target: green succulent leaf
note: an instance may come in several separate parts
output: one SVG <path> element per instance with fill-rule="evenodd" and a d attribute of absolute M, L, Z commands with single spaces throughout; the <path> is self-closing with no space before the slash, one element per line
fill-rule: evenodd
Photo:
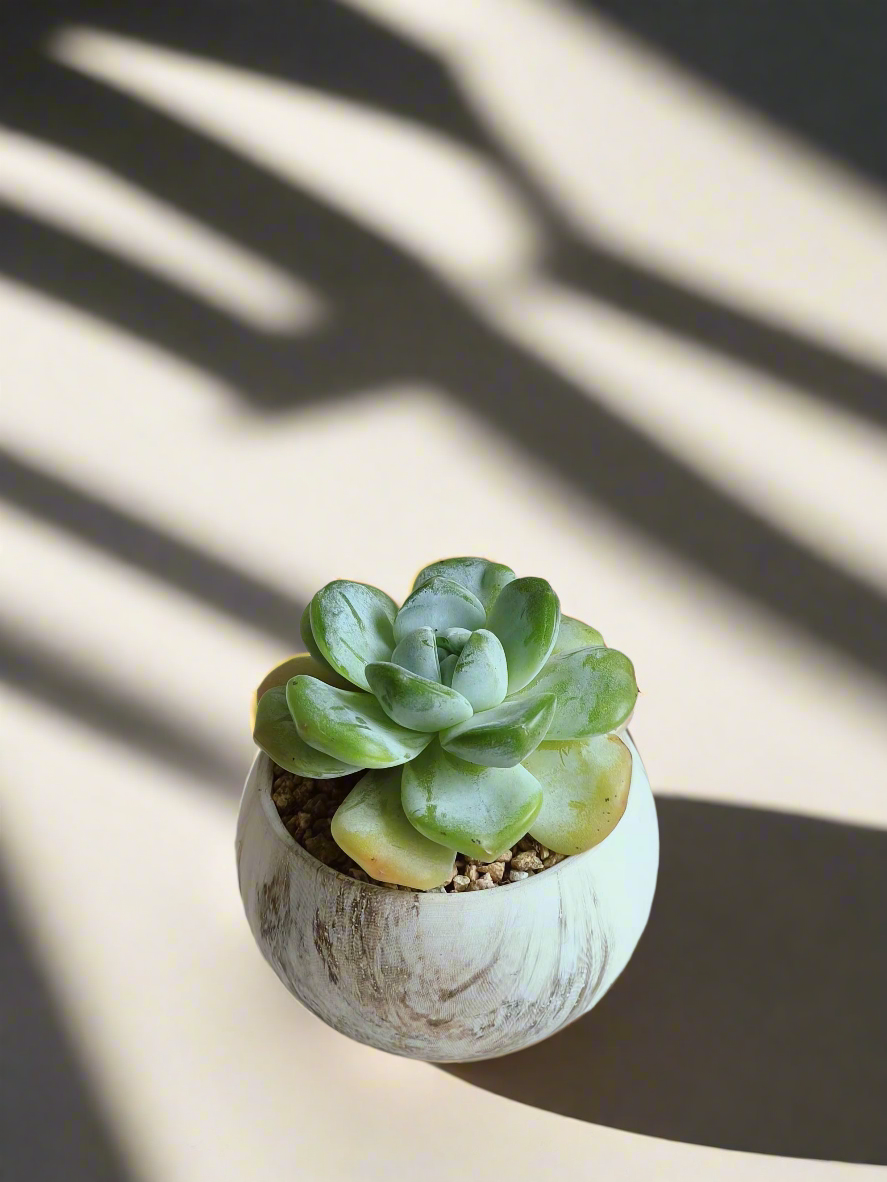
<path fill-rule="evenodd" d="M 310 617 L 311 604 L 309 602 L 303 611 L 300 621 L 300 635 L 306 650 L 319 664 L 332 673 L 336 672 L 323 655 L 315 639 L 311 628 Z"/>
<path fill-rule="evenodd" d="M 450 654 L 459 654 L 473 633 L 470 629 L 458 627 L 447 629 L 440 639 L 443 643 L 442 647 L 446 648 Z"/>
<path fill-rule="evenodd" d="M 425 890 L 443 884 L 452 876 L 456 847 L 448 848 L 423 836 L 408 820 L 401 804 L 401 768 L 370 771 L 361 778 L 336 811 L 331 824 L 332 837 L 343 851 L 375 880 Z"/>
<path fill-rule="evenodd" d="M 500 640 L 506 655 L 508 670 L 508 695 L 518 692 L 533 679 L 548 659 L 556 640 L 560 619 L 560 609 L 558 597 L 547 581 L 541 578 L 527 577 L 512 581 L 499 594 L 486 625 Z"/>
<path fill-rule="evenodd" d="M 508 680 L 508 671 L 505 653 L 501 642 L 495 634 L 484 628 L 473 632 L 460 652 L 452 673 L 452 687 L 469 700 L 475 711 L 485 711 L 500 704 L 506 696 Z"/>
<path fill-rule="evenodd" d="M 552 652 L 552 657 L 561 653 L 575 651 L 581 648 L 606 646 L 603 637 L 599 631 L 579 620 L 571 617 L 562 615 L 556 643 Z"/>
<path fill-rule="evenodd" d="M 371 690 L 388 716 L 396 723 L 416 731 L 433 733 L 469 719 L 473 712 L 470 702 L 459 693 L 437 681 L 428 680 L 411 672 L 392 662 L 380 662 L 367 665 L 366 674 Z"/>
<path fill-rule="evenodd" d="M 467 720 L 442 731 L 440 735 L 441 746 L 448 752 L 468 761 L 489 767 L 510 768 L 522 762 L 544 739 L 554 717 L 557 701 L 554 695 L 542 693 L 513 701 L 507 700 L 497 707 L 475 714 Z"/>
<path fill-rule="evenodd" d="M 407 634 L 419 627 L 428 626 L 443 634 L 449 629 L 459 627 L 471 630 L 483 626 L 487 616 L 480 601 L 467 589 L 449 578 L 434 577 L 412 592 L 398 612 L 394 622 L 394 637 L 398 644 Z"/>
<path fill-rule="evenodd" d="M 442 659 L 440 663 L 440 679 L 442 683 L 447 686 L 451 686 L 454 670 L 457 662 L 459 658 L 457 654 L 450 654 Z"/>
<path fill-rule="evenodd" d="M 402 778 L 402 803 L 408 819 L 417 830 L 431 840 L 469 855 L 489 859 L 524 836 L 542 805 L 542 787 L 533 775 L 520 765 L 511 768 L 485 767 L 464 760 L 443 750 L 435 741 L 419 756 L 404 767 Z"/>
<path fill-rule="evenodd" d="M 361 766 L 344 762 L 310 746 L 300 737 L 288 706 L 284 686 L 276 686 L 264 692 L 257 703 L 253 735 L 255 743 L 273 760 L 283 768 L 298 775 L 316 779 L 336 778 L 361 770 Z"/>
<path fill-rule="evenodd" d="M 310 676 L 300 675 L 292 678 L 286 685 L 286 700 L 300 737 L 313 748 L 361 768 L 384 768 L 405 763 L 423 751 L 433 736 L 403 727 L 389 718 L 375 697 L 367 693 L 337 689 Z"/>
<path fill-rule="evenodd" d="M 613 731 L 628 719 L 634 707 L 638 691 L 632 662 L 620 651 L 605 647 L 590 647 L 552 657 L 539 674 L 525 689 L 520 696 L 544 692 L 556 695 L 559 704 L 546 739 L 552 740 L 574 739 Z"/>
<path fill-rule="evenodd" d="M 408 634 L 396 647 L 391 656 L 391 661 L 419 676 L 432 681 L 440 681 L 440 656 L 438 652 L 437 638 L 433 629 L 429 627 L 421 627 Z"/>
<path fill-rule="evenodd" d="M 323 658 L 340 674 L 363 689 L 368 689 L 364 668 L 370 662 L 390 659 L 394 647 L 393 624 L 397 614 L 397 606 L 387 594 L 372 586 L 346 580 L 335 580 L 316 593 L 309 606 L 311 631 Z"/>
<path fill-rule="evenodd" d="M 542 807 L 530 829 L 532 836 L 553 851 L 563 854 L 576 854 L 596 846 L 609 835 L 623 815 L 627 804 L 632 770 L 632 756 L 626 745 L 616 735 L 608 734 L 570 741 L 542 743 L 523 764 L 542 784 L 544 795 Z"/>
<path fill-rule="evenodd" d="M 516 578 L 515 573 L 508 567 L 479 557 L 457 557 L 433 563 L 421 570 L 414 583 L 414 591 L 430 579 L 439 576 L 453 580 L 469 590 L 482 604 L 487 613 L 504 587 Z"/>

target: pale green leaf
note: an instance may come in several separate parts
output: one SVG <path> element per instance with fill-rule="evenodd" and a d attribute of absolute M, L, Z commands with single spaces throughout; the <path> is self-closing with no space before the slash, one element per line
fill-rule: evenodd
<path fill-rule="evenodd" d="M 409 595 L 397 615 L 394 624 L 394 636 L 397 644 L 410 632 L 421 626 L 433 627 L 438 633 L 445 633 L 448 629 L 459 627 L 471 630 L 483 626 L 486 616 L 483 606 L 471 592 L 451 579 L 435 576 Z"/>
<path fill-rule="evenodd" d="M 420 571 L 414 583 L 414 590 L 435 576 L 442 576 L 453 580 L 472 592 L 488 612 L 504 586 L 515 579 L 515 573 L 508 567 L 479 557 L 458 557 L 439 561 L 431 564 Z"/>
<path fill-rule="evenodd" d="M 527 831 L 542 805 L 542 789 L 535 777 L 520 765 L 511 768 L 485 767 L 468 762 L 448 753 L 435 741 L 419 756 L 403 768 L 402 800 L 405 813 L 414 827 L 431 840 L 469 855 L 489 859 L 518 841 Z"/>
<path fill-rule="evenodd" d="M 397 614 L 397 606 L 389 596 L 375 587 L 346 580 L 335 580 L 316 593 L 309 605 L 311 632 L 323 657 L 340 674 L 363 689 L 368 688 L 364 672 L 366 664 L 373 661 L 389 660 L 394 647 L 393 624 Z"/>
<path fill-rule="evenodd" d="M 300 621 L 300 636 L 307 651 L 321 666 L 335 674 L 336 672 L 323 655 L 314 637 L 310 621 L 311 604 L 309 602 L 303 611 Z"/>
<path fill-rule="evenodd" d="M 372 694 L 337 689 L 309 676 L 295 676 L 286 685 L 286 699 L 299 735 L 311 746 L 336 758 L 363 768 L 381 768 L 402 764 L 413 758 L 426 747 L 432 737 L 401 726 L 390 719 Z"/>
<path fill-rule="evenodd" d="M 545 737 L 554 716 L 557 701 L 553 694 L 540 694 L 515 700 L 507 700 L 494 708 L 475 714 L 467 720 L 442 731 L 440 737 L 441 746 L 448 752 L 468 761 L 490 767 L 509 768 L 521 763 Z"/>
<path fill-rule="evenodd" d="M 257 703 L 253 735 L 255 743 L 273 760 L 283 768 L 298 775 L 315 779 L 325 779 L 339 777 L 361 770 L 361 765 L 353 765 L 335 758 L 308 745 L 298 732 L 287 704 L 285 686 L 275 686 L 262 694 Z"/>
<path fill-rule="evenodd" d="M 633 666 L 629 658 L 617 650 L 605 647 L 590 647 L 552 657 L 540 673 L 525 689 L 520 696 L 545 692 L 557 696 L 558 704 L 547 738 L 553 740 L 573 739 L 613 731 L 629 718 L 634 707 L 638 691 Z"/>
<path fill-rule="evenodd" d="M 388 716 L 402 726 L 421 732 L 435 732 L 470 718 L 473 712 L 471 705 L 464 696 L 439 682 L 425 679 L 392 662 L 367 664 L 366 675 L 371 690 Z"/>
<path fill-rule="evenodd" d="M 487 623 L 487 628 L 498 636 L 505 652 L 508 668 L 508 695 L 512 694 L 526 686 L 536 675 L 548 659 L 556 640 L 560 618 L 560 609 L 558 597 L 547 581 L 541 578 L 525 577 L 509 583 L 498 596 Z"/>
<path fill-rule="evenodd" d="M 458 654 L 450 654 L 442 659 L 440 663 L 440 679 L 443 685 L 451 686 L 454 671 L 458 658 Z"/>
<path fill-rule="evenodd" d="M 616 735 L 600 735 L 583 739 L 558 742 L 543 742 L 524 762 L 524 766 L 541 782 L 544 792 L 543 806 L 531 827 L 531 835 L 549 849 L 562 854 L 577 854 L 598 845 L 615 828 L 627 805 L 632 769 L 632 756 L 626 745 Z"/>
<path fill-rule="evenodd" d="M 508 673 L 506 657 L 501 642 L 495 634 L 485 629 L 480 629 L 473 632 L 458 657 L 452 676 L 452 687 L 468 699 L 475 711 L 487 710 L 502 703 L 507 691 Z"/>
<path fill-rule="evenodd" d="M 581 648 L 604 646 L 605 642 L 600 632 L 594 628 L 577 619 L 562 615 L 556 643 L 552 652 L 552 657 L 561 653 L 575 651 Z"/>
<path fill-rule="evenodd" d="M 426 890 L 448 882 L 453 872 L 455 847 L 449 849 L 423 836 L 407 819 L 401 803 L 401 768 L 368 771 L 346 797 L 331 821 L 331 835 L 341 849 L 370 876 L 378 881 Z"/>
<path fill-rule="evenodd" d="M 438 637 L 438 643 L 451 654 L 459 654 L 473 633 L 470 629 L 459 627 L 447 629 L 445 633 L 440 637 Z"/>
<path fill-rule="evenodd" d="M 411 672 L 432 681 L 440 681 L 440 659 L 434 629 L 427 627 L 421 627 L 406 635 L 393 652 L 390 660 Z"/>

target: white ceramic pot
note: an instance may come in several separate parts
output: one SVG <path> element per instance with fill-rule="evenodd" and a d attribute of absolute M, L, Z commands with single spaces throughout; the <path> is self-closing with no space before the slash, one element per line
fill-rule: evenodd
<path fill-rule="evenodd" d="M 626 812 L 610 835 L 595 848 L 520 882 L 484 891 L 449 894 L 395 891 L 351 879 L 321 864 L 294 841 L 283 825 L 271 797 L 272 762 L 262 753 L 256 757 L 246 782 L 239 816 L 236 845 L 240 892 L 256 943 L 283 983 L 311 1011 L 341 1033 L 388 1052 L 430 1061 L 470 1061 L 511 1053 L 543 1039 L 584 1014 L 598 1002 L 628 962 L 646 924 L 654 893 L 658 864 L 658 830 L 653 796 L 638 752 L 626 734 L 634 763 Z"/>

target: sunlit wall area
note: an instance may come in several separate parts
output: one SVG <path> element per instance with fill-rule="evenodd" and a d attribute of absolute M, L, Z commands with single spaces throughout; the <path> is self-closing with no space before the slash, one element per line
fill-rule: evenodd
<path fill-rule="evenodd" d="M 0 628 L 2 953 L 10 966 L 6 1021 L 22 1087 L 9 1089 L 11 1177 L 122 1178 L 166 1182 L 293 1177 L 322 1181 L 460 1177 L 467 1163 L 584 1178 L 838 1178 L 887 1158 L 875 1111 L 883 1017 L 865 1007 L 822 1050 L 823 1075 L 756 1141 L 753 1117 L 670 1124 L 667 1066 L 638 1052 L 646 1106 L 633 1111 L 630 1072 L 623 1105 L 575 1107 L 383 1055 L 338 1037 L 286 996 L 251 944 L 233 876 L 233 825 L 249 760 L 248 697 L 268 666 L 299 648 L 298 616 L 317 587 L 341 575 L 376 584 L 402 599 L 419 567 L 441 555 L 481 553 L 552 581 L 567 613 L 585 618 L 634 659 L 642 692 L 632 730 L 663 806 L 664 889 L 699 868 L 681 841 L 682 807 L 733 806 L 767 849 L 769 815 L 815 836 L 835 883 L 887 825 L 887 311 L 887 161 L 837 125 L 879 116 L 859 19 L 831 47 L 812 17 L 793 66 L 810 111 L 764 83 L 779 66 L 777 30 L 797 19 L 748 7 L 766 43 L 759 83 L 722 49 L 713 11 L 683 37 L 678 3 L 654 21 L 634 5 L 498 0 L 292 4 L 202 0 L 186 5 L 47 0 L 9 7 L 0 30 Z M 791 999 L 774 984 L 727 1022 L 732 1031 L 780 1029 L 779 1007 L 798 1007 L 782 1054 L 829 1021 L 841 988 L 886 980 L 884 958 L 860 917 L 884 882 L 874 874 L 849 888 L 833 986 Z M 784 1079 L 763 1052 L 699 1085 L 731 1100 Z M 779 927 L 816 940 L 802 893 L 774 899 L 765 956 L 777 956 Z M 857 72 L 832 120 L 818 120 L 816 63 L 830 86 L 843 59 Z M 41 1138 L 31 1133 L 45 1095 L 64 1117 Z M 725 889 L 724 915 L 742 906 L 741 872 Z M 678 993 L 653 977 L 639 1005 Z M 826 1109 L 842 1091 L 849 1111 L 829 1127 Z M 566 1062 L 573 1093 L 597 1089 Z"/>

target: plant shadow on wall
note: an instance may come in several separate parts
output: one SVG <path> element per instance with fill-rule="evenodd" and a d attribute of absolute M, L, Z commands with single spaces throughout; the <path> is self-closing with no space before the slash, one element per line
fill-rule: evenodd
<path fill-rule="evenodd" d="M 525 347 L 490 324 L 453 288 L 393 239 L 152 106 L 51 58 L 45 49 L 54 30 L 67 24 L 91 26 L 335 94 L 433 130 L 483 156 L 532 215 L 542 240 L 540 273 L 849 411 L 882 429 L 887 423 L 887 375 L 869 363 L 709 295 L 575 232 L 540 179 L 483 124 L 442 62 L 370 19 L 336 3 L 113 3 L 109 0 L 39 0 L 6 7 L 0 21 L 0 123 L 97 164 L 312 285 L 331 308 L 325 323 L 300 335 L 264 334 L 160 277 L 21 209 L 0 211 L 0 272 L 126 330 L 220 378 L 258 414 L 269 415 L 412 378 L 444 391 L 629 527 L 816 640 L 887 679 L 887 604 L 877 592 L 720 491 Z M 504 1063 L 473 1067 L 470 1078 L 541 1105 L 644 1132 L 770 1152 L 886 1161 L 887 1151 L 871 1098 L 884 1092 L 875 1078 L 885 976 L 870 900 L 884 894 L 875 856 L 881 834 L 750 810 L 663 800 L 663 873 L 652 925 L 624 979 L 593 1015 L 523 1058 L 539 1065 L 539 1086 Z M 9 455 L 1 493 L 21 509 L 238 617 L 283 635 L 289 605 L 271 589 L 239 572 Z M 50 685 L 52 662 L 44 660 L 16 679 L 19 686 L 57 706 L 65 701 Z M 606 1060 L 619 1089 L 580 1083 Z M 200 759 L 170 734 L 165 753 L 172 760 Z M 558 1078 L 573 1080 L 571 1092 L 554 1104 Z M 827 883 L 851 898 L 840 914 Z"/>

